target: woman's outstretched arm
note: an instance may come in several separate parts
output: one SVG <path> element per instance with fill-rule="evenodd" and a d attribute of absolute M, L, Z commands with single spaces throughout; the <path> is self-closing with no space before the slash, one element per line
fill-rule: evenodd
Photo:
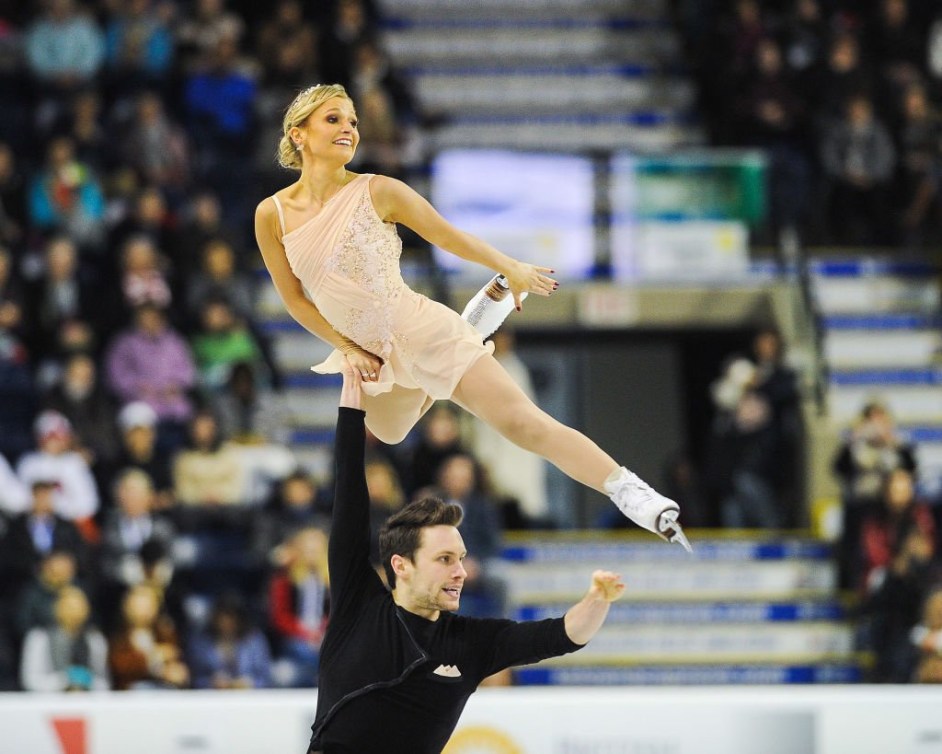
<path fill-rule="evenodd" d="M 548 296 L 555 290 L 558 284 L 546 274 L 553 270 L 515 260 L 484 241 L 455 227 L 439 214 L 429 202 L 403 182 L 384 176 L 378 176 L 372 180 L 370 187 L 374 205 L 378 214 L 384 221 L 400 223 L 410 228 L 431 243 L 462 258 L 482 265 L 504 275 L 508 280 L 517 308 L 521 306 L 521 294 L 525 292 Z"/>

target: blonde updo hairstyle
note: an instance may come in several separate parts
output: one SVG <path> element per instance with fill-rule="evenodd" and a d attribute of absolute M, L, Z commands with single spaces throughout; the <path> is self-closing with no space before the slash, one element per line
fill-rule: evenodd
<path fill-rule="evenodd" d="M 304 90 L 299 93 L 288 107 L 285 113 L 283 121 L 283 133 L 278 146 L 277 158 L 280 165 L 285 168 L 301 171 L 302 165 L 302 158 L 298 147 L 290 137 L 289 132 L 292 128 L 301 126 L 312 113 L 327 101 L 336 97 L 342 97 L 352 101 L 349 95 L 343 86 L 338 84 L 320 84 Z"/>

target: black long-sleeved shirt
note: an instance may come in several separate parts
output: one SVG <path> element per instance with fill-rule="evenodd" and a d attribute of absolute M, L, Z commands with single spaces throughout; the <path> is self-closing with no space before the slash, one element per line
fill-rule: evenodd
<path fill-rule="evenodd" d="M 336 438 L 336 492 L 328 558 L 331 582 L 331 618 L 321 651 L 319 693 L 311 750 L 325 754 L 439 754 L 453 731 L 466 702 L 484 678 L 502 669 L 568 653 L 581 647 L 568 639 L 562 618 L 520 623 L 507 620 L 466 619 L 443 611 L 436 622 L 425 619 L 397 606 L 369 562 L 369 501 L 364 472 L 364 412 L 341 407 Z"/>

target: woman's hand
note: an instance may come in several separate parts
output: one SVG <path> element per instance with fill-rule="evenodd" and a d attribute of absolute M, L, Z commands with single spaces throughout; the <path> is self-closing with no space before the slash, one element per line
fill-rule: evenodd
<path fill-rule="evenodd" d="M 383 363 L 382 359 L 375 355 L 358 347 L 354 347 L 344 351 L 346 361 L 361 378 L 364 382 L 376 382 Z"/>
<path fill-rule="evenodd" d="M 508 270 L 503 273 L 509 283 L 517 311 L 522 310 L 522 293 L 530 293 L 545 296 L 551 295 L 558 287 L 559 283 L 545 273 L 554 273 L 552 269 L 545 267 L 540 267 L 518 261 Z"/>

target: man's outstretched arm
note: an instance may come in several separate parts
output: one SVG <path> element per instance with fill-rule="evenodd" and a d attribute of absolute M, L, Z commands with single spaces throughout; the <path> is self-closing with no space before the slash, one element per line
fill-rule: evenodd
<path fill-rule="evenodd" d="M 618 574 L 608 571 L 597 570 L 592 575 L 592 583 L 586 595 L 567 612 L 564 618 L 565 631 L 571 642 L 582 645 L 587 644 L 595 635 L 603 624 L 609 612 L 610 604 L 623 594 L 625 587 Z"/>

